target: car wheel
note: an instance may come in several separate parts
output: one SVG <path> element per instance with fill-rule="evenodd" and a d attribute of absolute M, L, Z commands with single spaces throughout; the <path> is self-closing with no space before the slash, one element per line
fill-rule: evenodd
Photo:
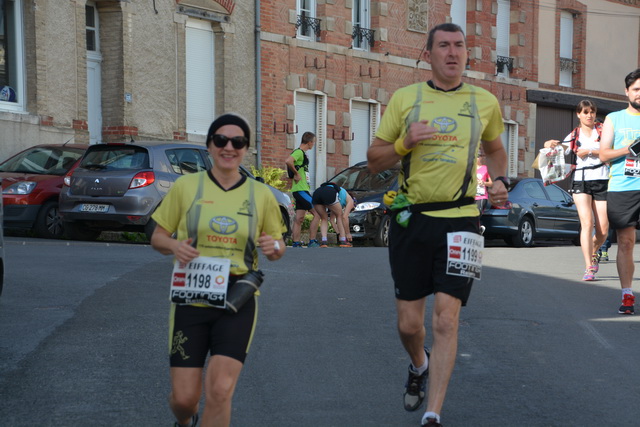
<path fill-rule="evenodd" d="M 511 237 L 512 244 L 516 247 L 532 247 L 534 243 L 534 228 L 532 220 L 528 217 L 523 217 L 518 226 L 517 234 Z"/>
<path fill-rule="evenodd" d="M 49 201 L 44 204 L 38 213 L 34 226 L 34 230 L 37 237 L 44 238 L 61 238 L 64 232 L 63 225 L 58 208 L 58 203 L 54 201 Z"/>
<path fill-rule="evenodd" d="M 64 233 L 69 239 L 74 240 L 78 240 L 89 241 L 97 239 L 101 233 L 99 230 L 94 230 L 77 223 L 69 222 L 64 222 Z"/>
<path fill-rule="evenodd" d="M 145 234 L 149 241 L 150 242 L 152 236 L 157 224 L 154 220 L 150 218 L 146 225 L 144 226 L 144 230 Z"/>
<path fill-rule="evenodd" d="M 378 247 L 387 247 L 389 240 L 389 232 L 391 220 L 391 217 L 387 215 L 384 215 L 376 232 L 374 239 L 374 245 Z"/>

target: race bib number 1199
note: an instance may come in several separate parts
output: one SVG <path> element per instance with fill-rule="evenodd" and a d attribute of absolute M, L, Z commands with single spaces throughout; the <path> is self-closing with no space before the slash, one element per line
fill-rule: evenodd
<path fill-rule="evenodd" d="M 475 233 L 469 232 L 453 232 L 447 234 L 448 245 L 447 268 L 447 274 L 452 275 L 468 277 L 479 280 L 481 279 L 482 261 L 482 252 L 484 245 L 484 237 Z"/>
<path fill-rule="evenodd" d="M 624 177 L 640 177 L 640 158 L 629 155 L 625 158 L 624 169 Z"/>

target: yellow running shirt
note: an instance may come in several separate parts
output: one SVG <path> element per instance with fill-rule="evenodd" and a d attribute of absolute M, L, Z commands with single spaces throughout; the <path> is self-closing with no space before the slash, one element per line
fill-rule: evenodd
<path fill-rule="evenodd" d="M 465 176 L 469 175 L 471 179 L 463 197 L 475 197 L 476 187 L 476 161 L 480 140 L 493 141 L 504 131 L 500 107 L 494 95 L 484 89 L 464 83 L 456 90 L 446 92 L 432 88 L 425 82 L 404 87 L 394 93 L 384 113 L 376 137 L 393 144 L 397 139 L 404 139 L 410 123 L 428 119 L 428 124 L 440 130 L 432 139 L 420 141 L 414 150 L 402 158 L 402 168 L 399 177 L 399 193 L 405 194 L 412 204 L 451 201 L 459 199 Z M 479 212 L 475 204 L 460 207 L 422 213 L 437 217 L 461 217 L 478 216 Z"/>
<path fill-rule="evenodd" d="M 257 240 L 262 231 L 276 239 L 281 239 L 286 229 L 278 204 L 272 192 L 265 184 L 246 178 L 241 184 L 226 191 L 219 187 L 212 179 L 208 171 L 181 176 L 174 184 L 152 217 L 161 226 L 171 233 L 176 232 L 178 240 L 184 240 L 190 237 L 197 237 L 197 248 L 202 256 L 227 258 L 231 260 L 230 274 L 241 275 L 252 269 L 257 269 L 258 260 L 257 247 Z"/>

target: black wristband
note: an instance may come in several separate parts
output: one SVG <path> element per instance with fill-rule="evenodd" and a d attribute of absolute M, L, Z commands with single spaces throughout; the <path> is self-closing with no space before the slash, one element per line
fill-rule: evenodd
<path fill-rule="evenodd" d="M 502 181 L 506 189 L 507 188 L 509 187 L 511 183 L 509 178 L 507 177 L 501 176 L 494 178 L 494 181 Z"/>

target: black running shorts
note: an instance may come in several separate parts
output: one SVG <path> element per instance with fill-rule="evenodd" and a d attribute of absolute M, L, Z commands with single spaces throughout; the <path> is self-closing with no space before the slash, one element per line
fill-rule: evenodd
<path fill-rule="evenodd" d="M 606 201 L 607 199 L 608 180 L 594 180 L 582 181 L 574 180 L 572 187 L 570 192 L 574 194 L 587 194 L 592 196 L 593 200 L 600 201 Z"/>
<path fill-rule="evenodd" d="M 631 191 L 611 192 L 607 192 L 607 213 L 611 229 L 621 229 L 631 227 L 637 227 L 640 217 L 640 191 Z"/>
<path fill-rule="evenodd" d="M 313 209 L 312 202 L 312 198 L 311 194 L 307 191 L 297 191 L 292 193 L 295 201 L 295 210 L 303 210 L 308 211 Z"/>
<path fill-rule="evenodd" d="M 312 202 L 314 206 L 319 205 L 329 206 L 339 202 L 338 193 L 333 186 L 328 185 L 322 186 L 315 190 L 313 194 L 313 198 Z"/>
<path fill-rule="evenodd" d="M 466 305 L 473 282 L 472 278 L 450 275 L 446 274 L 448 250 L 447 245 L 447 232 L 465 231 L 479 233 L 479 217 L 445 218 L 432 217 L 418 213 L 413 213 L 411 217 L 407 228 L 400 226 L 392 216 L 389 238 L 389 254 L 392 276 L 394 281 L 396 298 L 409 301 L 417 300 L 437 292 L 442 292 L 462 300 L 462 306 Z"/>
<path fill-rule="evenodd" d="M 251 341 L 257 318 L 257 296 L 253 297 L 242 307 L 238 313 L 231 314 L 222 309 L 216 308 L 172 304 L 171 310 L 169 343 L 170 349 L 170 367 L 204 367 L 207 355 L 222 355 L 230 357 L 244 363 Z"/>

